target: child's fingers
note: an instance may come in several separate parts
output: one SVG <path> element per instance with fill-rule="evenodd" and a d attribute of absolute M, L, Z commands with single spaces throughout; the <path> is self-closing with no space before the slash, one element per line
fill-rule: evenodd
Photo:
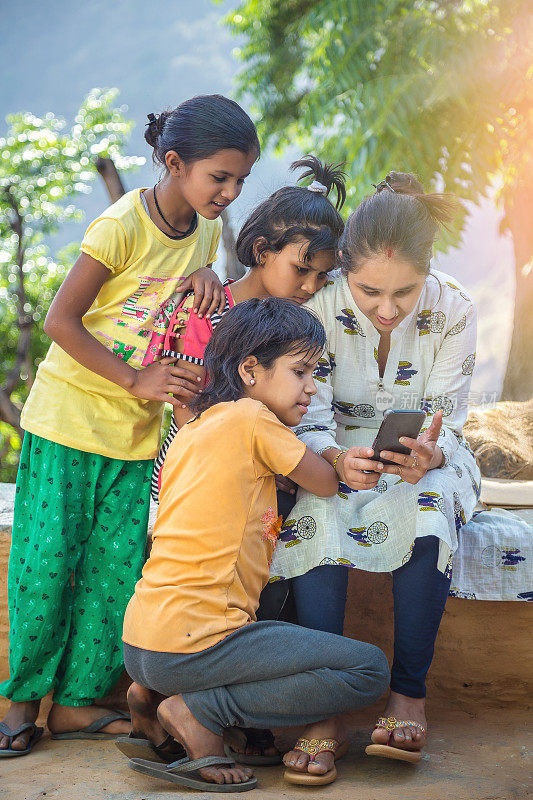
<path fill-rule="evenodd" d="M 213 298 L 206 315 L 209 319 L 217 310 L 222 312 L 225 306 L 225 293 L 217 287 L 213 292 Z M 224 298 L 224 303 L 222 303 L 222 295 Z M 222 304 L 222 309 L 220 308 Z"/>
<path fill-rule="evenodd" d="M 186 381 L 192 383 L 195 387 L 198 392 L 202 381 L 202 378 L 192 371 L 184 367 L 171 366 L 169 370 L 169 375 L 176 378 L 180 378 Z"/>
<path fill-rule="evenodd" d="M 188 396 L 190 400 L 198 395 L 200 391 L 200 387 L 185 379 L 172 378 L 165 387 L 165 391 L 180 395 L 181 396 Z"/>
<path fill-rule="evenodd" d="M 213 296 L 213 290 L 212 285 L 204 281 L 200 286 L 201 288 L 201 301 L 198 307 L 197 313 L 199 318 L 203 318 L 210 307 L 212 302 Z M 195 291 L 195 299 L 197 292 L 200 298 L 200 292 L 197 288 Z M 196 307 L 196 301 L 195 304 Z"/>
<path fill-rule="evenodd" d="M 177 291 L 184 293 L 190 292 L 193 288 L 192 276 L 190 276 L 180 282 Z"/>
<path fill-rule="evenodd" d="M 221 315 L 224 311 L 226 304 L 226 294 L 222 286 L 222 289 L 219 289 L 220 294 L 220 298 L 217 309 Z"/>
<path fill-rule="evenodd" d="M 172 393 L 165 393 L 155 399 L 161 402 L 167 403 L 172 405 L 174 409 L 179 408 L 183 405 L 179 400 L 176 399 Z"/>

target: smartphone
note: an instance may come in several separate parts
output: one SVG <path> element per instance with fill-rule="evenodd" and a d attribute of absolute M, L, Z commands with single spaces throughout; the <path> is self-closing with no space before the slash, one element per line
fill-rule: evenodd
<path fill-rule="evenodd" d="M 370 459 L 380 461 L 385 464 L 391 464 L 396 463 L 380 457 L 381 451 L 389 451 L 397 453 L 407 454 L 411 452 L 409 448 L 399 442 L 399 437 L 417 438 L 426 417 L 425 412 L 421 411 L 410 411 L 388 410 L 385 415 L 372 446 L 374 454 Z"/>

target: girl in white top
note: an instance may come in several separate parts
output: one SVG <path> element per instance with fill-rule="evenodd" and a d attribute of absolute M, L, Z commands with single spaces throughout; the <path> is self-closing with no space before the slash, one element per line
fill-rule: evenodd
<path fill-rule="evenodd" d="M 295 507 L 285 522 L 271 567 L 271 578 L 292 578 L 300 624 L 342 633 L 348 571 L 350 567 L 376 572 L 393 571 L 395 610 L 395 651 L 389 703 L 372 736 L 375 754 L 418 760 L 425 738 L 425 678 L 433 655 L 434 643 L 448 591 L 458 530 L 471 517 L 479 491 L 480 472 L 462 434 L 475 355 L 476 315 L 472 301 L 456 281 L 429 268 L 437 226 L 451 217 L 455 201 L 443 195 L 427 195 L 415 177 L 392 172 L 349 218 L 342 241 L 341 270 L 307 305 L 318 315 L 327 330 L 327 351 L 315 376 L 318 391 L 298 432 L 301 440 L 335 466 L 340 480 L 338 495 L 324 500 L 301 490 Z M 396 464 L 386 467 L 369 459 L 372 444 L 387 408 L 427 411 L 427 427 L 417 440 L 406 439 L 411 455 L 382 454 Z"/>

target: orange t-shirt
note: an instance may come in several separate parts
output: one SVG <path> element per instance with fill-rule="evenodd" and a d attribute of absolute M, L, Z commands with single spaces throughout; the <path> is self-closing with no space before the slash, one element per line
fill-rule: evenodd
<path fill-rule="evenodd" d="M 181 428 L 170 447 L 166 459 L 151 553 L 125 613 L 123 640 L 128 644 L 152 651 L 182 653 L 198 652 L 212 646 L 229 634 L 254 621 L 261 591 L 267 582 L 275 537 L 277 513 L 274 475 L 292 473 L 303 457 L 306 446 L 259 401 L 244 398 L 234 402 L 218 403 Z"/>

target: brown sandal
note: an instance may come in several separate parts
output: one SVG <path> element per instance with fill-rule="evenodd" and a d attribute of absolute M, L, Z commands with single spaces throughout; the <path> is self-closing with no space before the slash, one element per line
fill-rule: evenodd
<path fill-rule="evenodd" d="M 347 752 L 349 745 L 347 740 L 341 743 L 334 739 L 310 739 L 300 738 L 296 743 L 292 749 L 299 750 L 312 756 L 312 761 L 319 752 L 333 752 L 335 761 L 343 757 Z M 337 776 L 337 771 L 334 765 L 331 770 L 322 775 L 318 774 L 312 774 L 308 772 L 301 772 L 288 767 L 285 770 L 284 777 L 286 781 L 293 784 L 306 785 L 325 785 L 333 782 Z"/>
<path fill-rule="evenodd" d="M 416 727 L 427 737 L 427 731 L 421 724 L 411 720 L 398 720 L 394 717 L 379 717 L 373 730 L 383 728 L 389 732 L 389 744 L 386 745 L 373 743 L 367 746 L 365 750 L 367 755 L 387 758 L 412 763 L 418 763 L 422 758 L 422 752 L 404 750 L 396 746 L 389 745 L 393 735 L 396 729 L 408 726 Z"/>

